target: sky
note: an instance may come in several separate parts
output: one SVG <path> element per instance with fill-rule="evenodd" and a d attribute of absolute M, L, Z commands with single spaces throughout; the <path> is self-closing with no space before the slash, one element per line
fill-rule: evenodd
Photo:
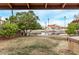
<path fill-rule="evenodd" d="M 74 20 L 74 15 L 78 15 L 79 14 L 79 10 L 78 9 L 76 10 L 64 10 L 58 9 L 54 9 L 52 10 L 33 10 L 36 15 L 40 17 L 38 18 L 41 20 L 37 21 L 43 26 L 47 25 L 48 23 L 48 18 L 49 20 L 49 24 L 56 24 L 62 26 L 67 26 L 68 24 L 69 23 Z M 0 10 L 0 16 L 3 20 L 8 17 L 11 16 L 11 10 Z M 13 13 L 15 16 L 17 12 L 25 12 L 23 11 L 27 12 L 29 10 L 13 10 Z M 64 16 L 66 16 L 66 19 L 64 19 Z"/>

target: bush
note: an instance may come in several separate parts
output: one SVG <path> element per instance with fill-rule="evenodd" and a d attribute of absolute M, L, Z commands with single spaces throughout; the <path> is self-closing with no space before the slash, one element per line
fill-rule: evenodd
<path fill-rule="evenodd" d="M 2 29 L 0 31 L 0 36 L 8 36 L 9 37 L 15 35 L 18 30 L 18 26 L 16 24 L 10 23 L 5 23 L 2 27 Z"/>
<path fill-rule="evenodd" d="M 66 33 L 70 35 L 73 34 L 75 35 L 76 34 L 76 30 L 78 30 L 79 28 L 79 24 L 75 23 L 70 23 L 68 26 L 67 31 L 66 29 Z"/>

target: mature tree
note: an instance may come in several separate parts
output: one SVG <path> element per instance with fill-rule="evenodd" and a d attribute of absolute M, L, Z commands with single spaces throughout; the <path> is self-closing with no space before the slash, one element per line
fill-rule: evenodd
<path fill-rule="evenodd" d="M 10 16 L 9 18 L 5 18 L 6 21 L 12 23 L 17 23 L 17 17 L 15 16 Z"/>
<path fill-rule="evenodd" d="M 18 22 L 18 25 L 20 29 L 25 31 L 30 30 L 30 31 L 34 29 L 40 29 L 41 27 L 41 25 L 37 22 L 39 19 L 38 15 L 37 17 L 36 15 L 33 11 L 29 11 L 27 12 L 19 12 L 16 14 Z"/>
<path fill-rule="evenodd" d="M 34 29 L 41 29 L 41 25 L 38 23 L 39 19 L 39 18 L 33 11 L 29 11 L 27 12 L 17 12 L 15 16 L 11 16 L 8 18 L 6 18 L 6 21 L 12 23 L 17 24 L 19 28 L 19 31 L 23 32 L 21 33 L 23 34 L 27 34 L 27 30 L 31 30 L 30 31 Z"/>

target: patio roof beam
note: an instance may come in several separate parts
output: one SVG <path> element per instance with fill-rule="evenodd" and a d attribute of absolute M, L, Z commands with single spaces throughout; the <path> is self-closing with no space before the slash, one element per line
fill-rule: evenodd
<path fill-rule="evenodd" d="M 66 4 L 65 2 L 62 6 L 62 8 L 65 8 Z"/>
<path fill-rule="evenodd" d="M 27 5 L 28 10 L 30 7 L 28 2 Z"/>
<path fill-rule="evenodd" d="M 8 5 L 12 10 L 12 6 L 11 3 L 8 3 Z"/>
<path fill-rule="evenodd" d="M 47 8 L 47 3 L 45 3 L 45 8 Z"/>

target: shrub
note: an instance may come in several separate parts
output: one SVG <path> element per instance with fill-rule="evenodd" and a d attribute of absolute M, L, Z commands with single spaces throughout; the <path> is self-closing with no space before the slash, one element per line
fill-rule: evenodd
<path fill-rule="evenodd" d="M 67 34 L 71 35 L 72 34 L 76 34 L 76 30 L 78 30 L 79 28 L 79 24 L 75 23 L 70 23 L 68 26 L 68 27 L 66 31 Z"/>
<path fill-rule="evenodd" d="M 18 30 L 18 26 L 16 24 L 10 23 L 5 23 L 2 27 L 2 29 L 0 31 L 0 36 L 10 36 L 8 37 L 15 35 Z"/>

